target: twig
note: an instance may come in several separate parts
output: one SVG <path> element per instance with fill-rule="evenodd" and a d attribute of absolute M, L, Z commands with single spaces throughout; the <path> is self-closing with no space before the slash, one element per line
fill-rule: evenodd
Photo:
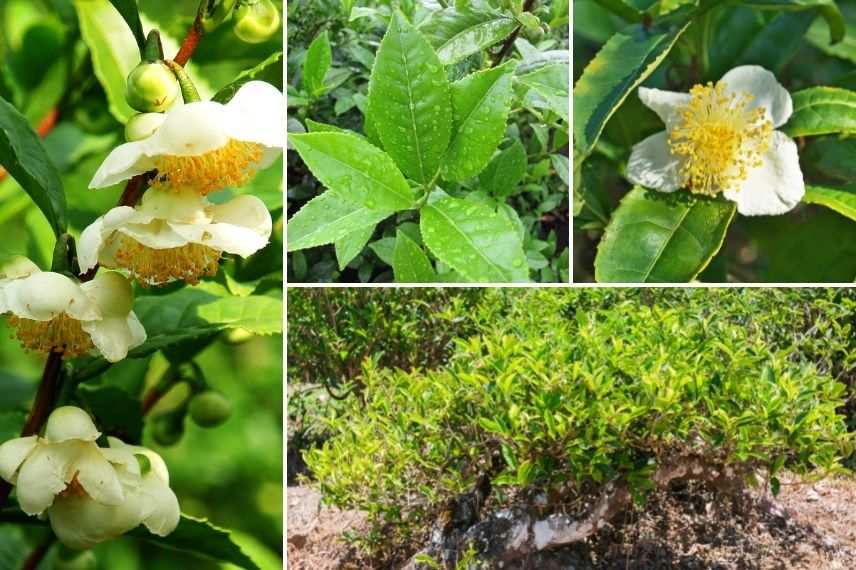
<path fill-rule="evenodd" d="M 50 538 L 35 548 L 31 554 L 24 563 L 21 570 L 35 570 L 44 558 L 50 548 L 56 540 L 55 536 L 51 536 Z"/>
<path fill-rule="evenodd" d="M 512 48 L 514 43 L 519 35 L 522 25 L 518 25 L 511 34 L 504 42 L 501 49 L 497 54 L 494 59 L 491 67 L 495 67 L 500 64 L 502 60 L 506 57 Z M 524 12 L 531 11 L 534 5 L 534 0 L 526 0 L 523 9 Z"/>

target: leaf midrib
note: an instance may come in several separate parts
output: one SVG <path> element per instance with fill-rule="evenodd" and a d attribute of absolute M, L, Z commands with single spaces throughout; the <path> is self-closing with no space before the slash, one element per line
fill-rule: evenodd
<path fill-rule="evenodd" d="M 502 280 L 508 277 L 506 276 L 504 269 L 494 262 L 483 253 L 480 248 L 476 247 L 474 243 L 468 235 L 459 229 L 458 225 L 444 212 L 435 206 L 432 206 L 432 209 L 443 217 L 463 238 L 477 254 L 480 257 L 494 270 L 499 272 Z M 468 272 L 455 268 L 466 276 Z"/>

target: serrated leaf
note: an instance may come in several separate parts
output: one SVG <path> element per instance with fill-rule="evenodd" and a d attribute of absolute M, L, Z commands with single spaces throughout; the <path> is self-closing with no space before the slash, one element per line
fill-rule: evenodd
<path fill-rule="evenodd" d="M 844 37 L 845 31 L 845 20 L 834 0 L 748 0 L 740 3 L 753 8 L 786 11 L 817 10 L 824 18 L 829 26 L 831 43 L 837 43 Z"/>
<path fill-rule="evenodd" d="M 518 76 L 518 81 L 538 93 L 542 98 L 546 100 L 552 110 L 567 122 L 569 121 L 569 88 L 570 82 L 569 63 L 551 63 L 542 66 L 531 72 Z"/>
<path fill-rule="evenodd" d="M 136 0 L 110 0 L 110 2 L 117 10 L 130 29 L 141 53 L 143 52 L 146 40 L 137 6 Z"/>
<path fill-rule="evenodd" d="M 625 196 L 613 214 L 599 246 L 595 263 L 595 275 L 598 282 L 644 283 L 651 282 L 670 283 L 687 282 L 693 279 L 704 269 L 721 246 L 727 230 L 736 210 L 734 203 L 721 200 L 688 198 L 685 193 L 666 195 L 658 194 L 637 186 Z"/>
<path fill-rule="evenodd" d="M 223 87 L 215 93 L 211 100 L 225 104 L 229 102 L 238 90 L 246 83 L 253 80 L 258 79 L 266 73 L 272 71 L 281 73 L 281 63 L 283 52 L 279 51 L 267 57 L 264 61 L 249 69 L 243 71 L 231 82 Z"/>
<path fill-rule="evenodd" d="M 160 537 L 152 534 L 143 528 L 138 528 L 128 534 L 138 539 L 171 550 L 192 554 L 199 557 L 218 562 L 233 564 L 246 570 L 258 570 L 258 566 L 232 541 L 229 531 L 217 527 L 206 520 L 195 518 L 182 514 L 179 524 L 173 533 L 165 537 Z"/>
<path fill-rule="evenodd" d="M 502 283 L 528 281 L 528 268 L 520 239 L 513 225 L 505 216 L 497 214 L 488 206 L 470 201 L 448 197 L 436 201 L 421 210 L 420 228 L 425 244 L 436 257 L 470 281 Z"/>
<path fill-rule="evenodd" d="M 0 163 L 27 193 L 35 204 L 44 214 L 57 237 L 66 231 L 66 203 L 64 190 L 58 171 L 50 159 L 40 138 L 27 121 L 15 108 L 4 99 L 0 98 Z"/>
<path fill-rule="evenodd" d="M 369 83 L 369 115 L 377 130 L 384 147 L 395 162 L 407 176 L 423 183 L 431 181 L 437 172 L 451 136 L 452 111 L 450 89 L 445 70 L 431 46 L 400 12 L 396 12 L 379 48 Z"/>
<path fill-rule="evenodd" d="M 813 87 L 798 92 L 793 95 L 793 113 L 787 123 L 780 129 L 791 137 L 822 135 L 834 133 L 851 133 L 856 132 L 856 92 L 844 89 L 831 87 Z"/>
<path fill-rule="evenodd" d="M 807 203 L 816 204 L 829 208 L 853 220 L 856 220 L 856 184 L 852 184 L 847 186 L 838 188 L 818 186 L 806 186 L 806 190 L 803 201 Z"/>
<path fill-rule="evenodd" d="M 433 12 L 429 19 L 419 27 L 436 50 L 440 61 L 445 65 L 454 64 L 503 40 L 517 28 L 518 22 L 514 19 L 501 14 L 483 11 L 467 10 L 460 11 L 451 8 Z"/>
<path fill-rule="evenodd" d="M 328 189 L 345 201 L 371 209 L 396 211 L 412 207 L 414 199 L 413 192 L 389 155 L 357 136 L 338 132 L 318 132 L 301 134 L 290 134 L 288 139 L 312 172 Z"/>
<path fill-rule="evenodd" d="M 479 176 L 481 187 L 489 192 L 498 199 L 503 200 L 514 193 L 526 173 L 527 161 L 527 152 L 518 138 L 509 147 L 496 154 Z"/>
<path fill-rule="evenodd" d="M 653 73 L 688 27 L 695 10 L 694 6 L 684 6 L 660 19 L 649 27 L 636 23 L 613 35 L 583 71 L 574 88 L 574 117 L 573 121 L 574 143 L 581 156 L 585 157 L 592 151 L 608 120 L 633 90 Z"/>
<path fill-rule="evenodd" d="M 342 200 L 340 196 L 331 192 L 326 192 L 306 203 L 287 223 L 287 251 L 294 251 L 336 242 L 354 232 L 368 227 L 373 228 L 376 224 L 392 214 L 393 211 L 370 209 Z"/>
<path fill-rule="evenodd" d="M 436 274 L 428 257 L 419 245 L 399 229 L 396 236 L 395 247 L 393 251 L 393 269 L 396 283 L 431 283 L 436 281 Z"/>
<path fill-rule="evenodd" d="M 375 229 L 375 225 L 369 225 L 349 233 L 334 242 L 335 251 L 340 271 L 344 269 L 365 248 Z"/>
<path fill-rule="evenodd" d="M 324 30 L 313 39 L 308 49 L 303 63 L 302 72 L 302 80 L 304 88 L 312 97 L 316 96 L 320 94 L 324 91 L 324 79 L 332 63 L 332 54 L 329 40 L 328 31 Z"/>
<path fill-rule="evenodd" d="M 504 134 L 512 96 L 511 74 L 515 62 L 509 62 L 501 66 L 471 74 L 451 85 L 453 116 L 453 135 L 446 153 L 446 158 L 443 163 L 443 176 L 446 180 L 455 181 L 464 180 L 476 175 L 484 169 Z"/>

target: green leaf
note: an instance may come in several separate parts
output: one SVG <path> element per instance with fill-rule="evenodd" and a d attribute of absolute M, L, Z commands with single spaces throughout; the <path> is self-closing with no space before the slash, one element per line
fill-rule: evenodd
<path fill-rule="evenodd" d="M 419 245 L 399 229 L 396 236 L 395 246 L 393 252 L 393 269 L 396 283 L 431 283 L 436 281 L 436 274 L 428 257 Z"/>
<path fill-rule="evenodd" d="M 130 29 L 141 53 L 143 52 L 146 40 L 139 14 L 136 0 L 110 0 L 110 2 L 120 14 Z"/>
<path fill-rule="evenodd" d="M 253 80 L 258 79 L 270 72 L 278 73 L 282 73 L 281 63 L 283 52 L 279 51 L 267 57 L 264 61 L 249 69 L 242 71 L 234 80 L 217 91 L 211 100 L 225 104 L 228 103 L 241 87 L 246 83 Z"/>
<path fill-rule="evenodd" d="M 807 203 L 816 204 L 829 208 L 853 220 L 856 220 L 856 184 L 852 184 L 847 186 L 838 188 L 818 186 L 807 186 L 805 195 L 803 201 Z"/>
<path fill-rule="evenodd" d="M 315 176 L 329 189 L 343 200 L 372 209 L 395 211 L 412 208 L 414 200 L 413 192 L 389 155 L 357 136 L 339 132 L 316 132 L 301 134 L 289 134 L 289 141 L 295 148 Z"/>
<path fill-rule="evenodd" d="M 526 151 L 519 139 L 515 139 L 512 145 L 498 153 L 479 176 L 481 187 L 489 192 L 498 199 L 502 200 L 514 193 L 526 173 L 527 161 Z"/>
<path fill-rule="evenodd" d="M 626 195 L 614 213 L 600 243 L 595 261 L 595 274 L 597 282 L 615 282 L 638 283 L 656 282 L 667 283 L 687 282 L 695 278 L 707 265 L 722 245 L 727 230 L 736 210 L 735 203 L 711 199 L 697 199 L 682 192 L 670 195 L 658 194 L 637 186 Z"/>
<path fill-rule="evenodd" d="M 741 51 L 737 58 L 733 58 L 728 63 L 729 68 L 744 64 L 760 65 L 778 75 L 791 60 L 803 43 L 803 37 L 816 17 L 815 12 L 787 12 L 778 14 L 759 30 L 753 33 L 749 42 Z M 727 29 L 723 31 L 727 34 Z"/>
<path fill-rule="evenodd" d="M 40 138 L 27 121 L 15 108 L 4 99 L 0 98 L 0 163 L 27 193 L 45 216 L 57 237 L 66 231 L 66 203 L 64 190 L 58 171 L 50 159 Z"/>
<path fill-rule="evenodd" d="M 379 222 L 391 215 L 393 211 L 370 209 L 342 200 L 340 196 L 332 192 L 326 192 L 306 203 L 287 223 L 287 251 L 294 251 L 336 242 L 356 231 L 372 228 Z"/>
<path fill-rule="evenodd" d="M 353 231 L 338 239 L 334 243 L 335 251 L 340 271 L 344 269 L 354 258 L 362 252 L 372 235 L 375 229 L 375 225 L 369 225 Z"/>
<path fill-rule="evenodd" d="M 392 237 L 386 237 L 375 241 L 369 244 L 370 249 L 377 255 L 379 259 L 388 265 L 393 266 L 393 256 L 396 240 Z"/>
<path fill-rule="evenodd" d="M 139 400 L 131 397 L 126 391 L 114 386 L 95 386 L 88 384 L 80 384 L 76 393 L 79 400 L 96 418 L 96 423 L 102 432 L 118 437 L 127 443 L 136 445 L 141 443 L 143 428 L 142 408 Z"/>
<path fill-rule="evenodd" d="M 612 36 L 584 70 L 574 87 L 574 116 L 573 120 L 574 144 L 582 157 L 587 156 L 593 149 L 608 120 L 633 90 L 653 73 L 688 27 L 695 10 L 694 6 L 683 6 L 657 21 L 649 27 L 639 24 L 630 26 Z"/>
<path fill-rule="evenodd" d="M 443 198 L 421 209 L 420 227 L 425 244 L 437 258 L 470 281 L 500 283 L 528 281 L 528 268 L 520 239 L 512 223 L 504 216 L 498 214 L 486 205 L 455 198 Z"/>
<path fill-rule="evenodd" d="M 780 129 L 791 137 L 822 135 L 834 133 L 851 133 L 856 132 L 856 92 L 834 87 L 813 87 L 798 92 L 793 95 L 793 113 L 786 125 Z"/>
<path fill-rule="evenodd" d="M 518 81 L 536 92 L 546 100 L 552 110 L 566 121 L 569 121 L 569 63 L 552 63 L 540 67 L 533 71 L 518 76 Z"/>
<path fill-rule="evenodd" d="M 842 40 L 845 34 L 845 20 L 834 0 L 748 0 L 740 3 L 747 6 L 758 9 L 765 9 L 783 11 L 795 11 L 815 9 L 823 16 L 829 26 L 831 43 L 836 43 Z"/>
<path fill-rule="evenodd" d="M 512 97 L 511 73 L 515 62 L 508 62 L 504 65 L 471 74 L 452 84 L 452 102 L 454 122 L 453 134 L 443 165 L 443 176 L 446 180 L 455 181 L 464 180 L 476 175 L 484 169 L 504 134 Z"/>
<path fill-rule="evenodd" d="M 19 437 L 26 421 L 27 415 L 21 411 L 4 411 L 0 413 L 0 444 L 12 439 Z"/>
<path fill-rule="evenodd" d="M 425 35 L 436 50 L 440 61 L 445 65 L 454 64 L 503 40 L 519 26 L 515 19 L 496 13 L 469 10 L 461 11 L 448 8 L 434 12 L 425 23 L 420 25 L 419 30 Z"/>
<path fill-rule="evenodd" d="M 443 67 L 432 47 L 411 25 L 400 12 L 396 12 L 381 43 L 370 79 L 368 100 L 370 117 L 376 128 L 386 150 L 406 175 L 422 183 L 429 182 L 435 177 L 451 137 L 452 109 L 449 83 Z"/>
<path fill-rule="evenodd" d="M 229 531 L 217 527 L 206 520 L 195 518 L 182 514 L 180 522 L 175 531 L 166 537 L 160 537 L 152 534 L 143 528 L 137 528 L 128 535 L 143 541 L 171 550 L 190 554 L 213 561 L 233 564 L 246 570 L 258 570 L 258 566 L 233 542 Z"/>
<path fill-rule="evenodd" d="M 302 72 L 302 80 L 304 88 L 312 98 L 319 95 L 324 92 L 324 79 L 332 63 L 332 54 L 329 40 L 328 31 L 324 30 L 312 41 L 308 49 L 303 63 Z"/>

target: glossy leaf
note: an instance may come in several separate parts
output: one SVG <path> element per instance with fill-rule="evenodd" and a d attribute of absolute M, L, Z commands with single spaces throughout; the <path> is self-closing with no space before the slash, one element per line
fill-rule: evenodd
<path fill-rule="evenodd" d="M 513 194 L 526 174 L 527 160 L 527 155 L 522 143 L 517 138 L 512 145 L 495 155 L 489 164 L 479 176 L 479 180 L 482 188 L 501 200 Z"/>
<path fill-rule="evenodd" d="M 853 220 L 856 220 L 856 184 L 852 184 L 847 186 L 837 188 L 811 185 L 806 187 L 806 191 L 803 201 L 807 203 L 816 204 L 829 208 Z"/>
<path fill-rule="evenodd" d="M 142 442 L 143 424 L 142 410 L 140 400 L 133 397 L 122 389 L 112 386 L 100 386 L 83 383 L 76 389 L 76 396 L 94 416 L 100 429 L 104 432 L 117 437 L 130 444 L 138 445 Z"/>
<path fill-rule="evenodd" d="M 397 233 L 393 255 L 392 264 L 396 283 L 431 283 L 436 281 L 436 274 L 428 257 L 419 245 L 404 232 L 399 229 Z"/>
<path fill-rule="evenodd" d="M 66 231 L 66 202 L 64 190 L 58 171 L 50 159 L 40 138 L 27 121 L 14 107 L 5 100 L 0 97 L 0 163 L 27 193 L 45 216 L 57 237 Z"/>
<path fill-rule="evenodd" d="M 329 189 L 343 200 L 372 209 L 396 211 L 413 207 L 413 192 L 389 155 L 366 141 L 353 135 L 339 132 L 317 132 L 290 135 L 289 140 L 315 176 Z"/>
<path fill-rule="evenodd" d="M 749 0 L 741 3 L 754 8 L 787 11 L 816 10 L 824 17 L 829 27 L 830 33 L 830 42 L 835 43 L 841 41 L 845 33 L 845 20 L 838 7 L 835 0 Z"/>
<path fill-rule="evenodd" d="M 371 75 L 369 87 L 369 113 L 386 150 L 406 175 L 420 182 L 426 183 L 432 180 L 437 172 L 451 136 L 452 111 L 450 89 L 445 70 L 431 46 L 400 12 L 396 12 L 381 43 Z"/>
<path fill-rule="evenodd" d="M 504 216 L 498 214 L 486 205 L 455 198 L 443 198 L 421 209 L 420 227 L 425 244 L 438 259 L 472 282 L 487 282 L 500 283 L 528 281 L 528 268 L 520 239 L 512 223 Z"/>
<path fill-rule="evenodd" d="M 546 100 L 552 110 L 566 121 L 569 121 L 569 88 L 570 82 L 569 63 L 551 63 L 539 67 L 535 70 L 518 76 L 518 81 L 536 92 Z"/>
<path fill-rule="evenodd" d="M 287 251 L 294 251 L 336 242 L 356 231 L 367 227 L 372 228 L 379 222 L 391 215 L 393 211 L 369 209 L 346 201 L 333 192 L 326 192 L 306 203 L 287 223 Z"/>
<path fill-rule="evenodd" d="M 327 30 L 324 30 L 313 40 L 308 49 L 303 63 L 302 72 L 302 80 L 304 88 L 312 97 L 316 96 L 320 94 L 324 91 L 324 79 L 332 63 L 332 54 Z"/>
<path fill-rule="evenodd" d="M 780 129 L 791 137 L 820 135 L 835 133 L 851 133 L 856 132 L 856 92 L 834 87 L 813 87 L 798 92 L 793 95 L 793 114 L 785 126 Z"/>
<path fill-rule="evenodd" d="M 110 0 L 110 2 L 117 10 L 127 24 L 131 31 L 141 53 L 143 52 L 144 46 L 146 40 L 137 6 L 136 0 Z"/>
<path fill-rule="evenodd" d="M 692 198 L 684 192 L 668 195 L 659 194 L 637 186 L 624 197 L 611 219 L 599 246 L 595 263 L 595 275 L 598 282 L 645 283 L 649 282 L 670 283 L 688 282 L 696 277 L 707 265 L 722 245 L 727 230 L 736 210 L 734 203 L 721 200 Z"/>
<path fill-rule="evenodd" d="M 519 23 L 514 19 L 500 14 L 483 11 L 467 10 L 460 11 L 449 8 L 434 13 L 419 29 L 429 40 L 436 50 L 441 62 L 445 65 L 456 63 L 501 41 L 514 31 Z"/>
<path fill-rule="evenodd" d="M 484 169 L 504 134 L 512 97 L 511 78 L 514 62 L 509 62 L 501 66 L 471 74 L 452 84 L 453 134 L 443 165 L 443 177 L 447 180 L 455 181 L 464 180 L 476 175 Z"/>
<path fill-rule="evenodd" d="M 217 91 L 211 100 L 225 104 L 235 95 L 242 85 L 250 81 L 263 78 L 270 74 L 274 74 L 279 73 L 281 78 L 283 52 L 279 51 L 269 56 L 263 61 L 255 66 L 240 73 L 234 80 Z"/>
<path fill-rule="evenodd" d="M 356 256 L 360 254 L 367 244 L 375 229 L 375 225 L 369 225 L 362 228 L 355 230 L 336 240 L 334 244 L 339 269 L 343 270 Z"/>
<path fill-rule="evenodd" d="M 593 149 L 608 120 L 633 90 L 655 71 L 690 24 L 695 8 L 691 6 L 683 6 L 648 27 L 638 24 L 630 26 L 611 37 L 600 51 L 584 70 L 574 87 L 574 117 L 573 121 L 574 143 L 581 156 L 587 156 Z"/>

